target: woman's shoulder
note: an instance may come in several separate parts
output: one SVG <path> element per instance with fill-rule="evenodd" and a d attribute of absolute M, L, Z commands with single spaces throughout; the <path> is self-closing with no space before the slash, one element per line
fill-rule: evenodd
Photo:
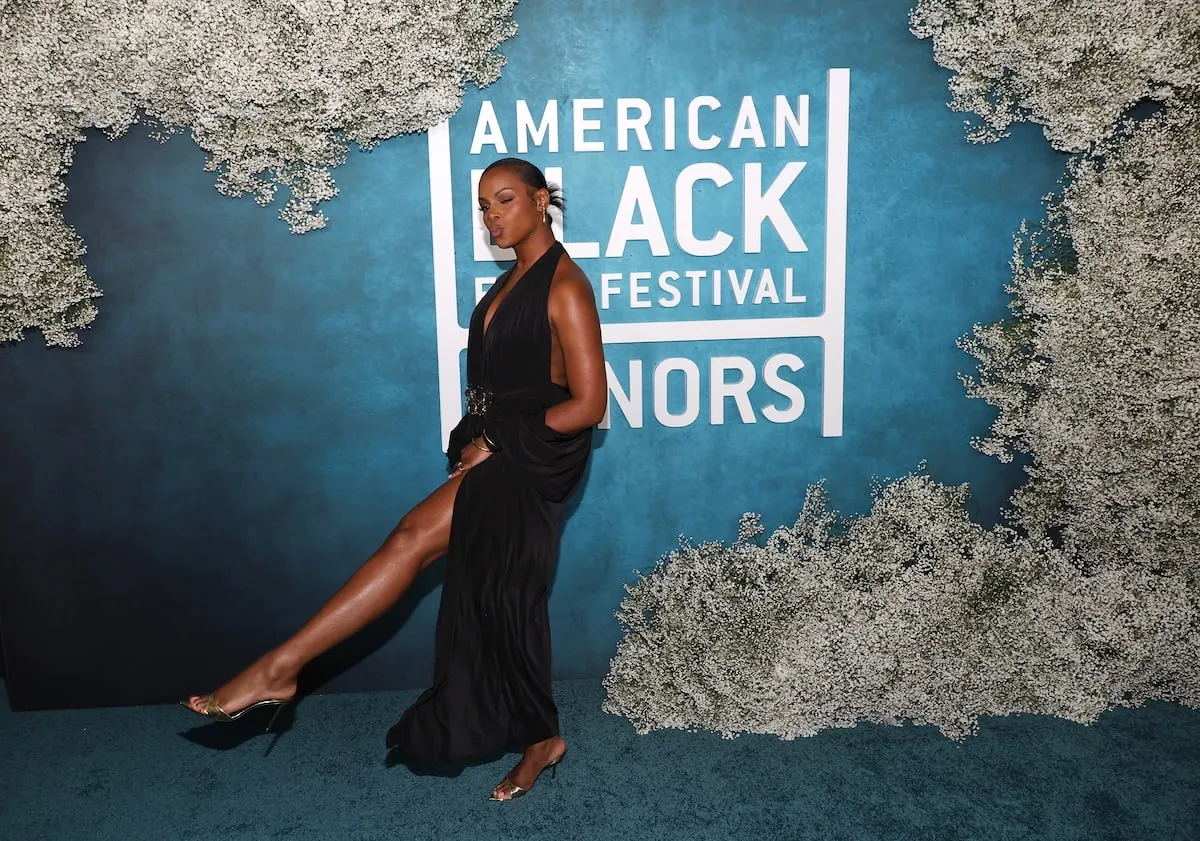
<path fill-rule="evenodd" d="M 564 249 L 559 259 L 551 280 L 551 294 L 576 294 L 580 292 L 586 292 L 591 296 L 592 288 L 590 282 L 584 271 Z"/>
<path fill-rule="evenodd" d="M 589 279 L 579 265 L 564 251 L 557 265 L 552 278 L 549 293 L 549 308 L 552 319 L 571 313 L 595 312 L 595 295 Z"/>

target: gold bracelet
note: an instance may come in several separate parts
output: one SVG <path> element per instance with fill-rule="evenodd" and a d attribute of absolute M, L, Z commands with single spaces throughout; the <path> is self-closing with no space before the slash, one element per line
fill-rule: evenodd
<path fill-rule="evenodd" d="M 470 443 L 478 449 L 484 452 L 493 453 L 494 451 L 482 446 L 472 439 Z"/>
<path fill-rule="evenodd" d="M 486 429 L 482 429 L 480 435 L 484 442 L 491 448 L 489 451 L 494 453 L 499 451 L 499 448 L 493 440 L 488 437 Z"/>

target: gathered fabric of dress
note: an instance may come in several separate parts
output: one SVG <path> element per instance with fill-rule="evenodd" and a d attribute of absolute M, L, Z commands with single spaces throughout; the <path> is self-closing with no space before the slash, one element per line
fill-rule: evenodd
<path fill-rule="evenodd" d="M 447 454 L 452 469 L 462 451 L 485 428 L 499 451 L 465 473 L 454 502 L 443 589 L 436 628 L 434 683 L 387 733 L 386 746 L 420 762 L 453 763 L 525 747 L 559 734 L 558 713 L 550 691 L 551 645 L 547 597 L 557 554 L 565 503 L 582 478 L 591 447 L 592 429 L 565 435 L 544 424 L 545 409 L 568 398 L 569 391 L 551 380 L 551 333 L 548 312 L 549 289 L 563 248 L 557 241 L 526 272 L 499 304 L 485 332 L 484 323 L 490 304 L 513 276 L 510 269 L 477 304 L 469 325 L 467 368 L 467 413 L 451 434 Z"/>

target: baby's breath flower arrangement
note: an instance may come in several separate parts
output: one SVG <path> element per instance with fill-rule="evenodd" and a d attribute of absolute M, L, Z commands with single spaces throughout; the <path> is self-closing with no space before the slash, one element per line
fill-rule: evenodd
<path fill-rule="evenodd" d="M 985 399 L 1000 410 L 990 435 L 976 446 L 1005 461 L 1018 452 L 1030 455 L 1029 482 L 1013 496 L 1013 520 L 1034 535 L 1056 534 L 1088 570 L 1134 566 L 1200 577 L 1200 341 L 1200 183 L 1195 169 L 1200 158 L 1200 107 L 1170 109 L 1099 144 L 1093 153 L 1071 161 L 1065 192 L 1052 200 L 1045 225 L 1019 232 L 1013 263 L 1011 320 L 977 328 L 961 345 L 979 360 L 979 376 L 966 378 L 969 395 Z"/>
<path fill-rule="evenodd" d="M 918 37 L 932 39 L 936 62 L 955 72 L 949 83 L 952 109 L 973 113 L 978 119 L 967 136 L 972 141 L 990 141 L 1007 135 L 1010 124 L 1026 120 L 1041 124 L 1047 138 L 1057 150 L 1079 152 L 1110 136 L 1130 106 L 1143 101 L 1161 102 L 1175 108 L 1200 94 L 1200 24 L 1193 0 L 1123 0 L 1117 3 L 1100 0 L 919 0 L 910 17 L 911 31 Z"/>
<path fill-rule="evenodd" d="M 960 344 L 979 361 L 978 376 L 964 378 L 969 396 L 985 399 L 1000 410 L 990 435 L 976 446 L 1004 461 L 1021 452 L 1031 457 L 1030 480 L 1013 498 L 1014 522 L 1034 536 L 1054 534 L 1088 571 L 1130 565 L 1200 576 L 1194 556 L 1200 544 L 1200 373 L 1200 182 L 1195 173 L 1200 147 L 1200 6 L 1188 0 L 1068 0 L 921 0 L 910 16 L 914 34 L 933 39 L 936 60 L 953 70 L 951 107 L 976 111 L 985 123 L 970 138 L 992 140 L 1017 118 L 1039 122 L 1054 147 L 1078 154 L 1069 161 L 1063 193 L 1050 199 L 1047 220 L 1038 226 L 1023 225 L 1016 238 L 1009 321 L 977 328 Z M 1158 106 L 1155 116 L 1139 121 L 1121 118 L 1133 105 Z"/>
<path fill-rule="evenodd" d="M 372 3 L 319 0 L 0 0 L 0 53 L 4 68 L 0 97 L 0 342 L 19 341 L 28 329 L 40 329 L 48 345 L 78 345 L 78 331 L 95 319 L 98 291 L 82 265 L 83 243 L 63 219 L 64 176 L 84 129 L 98 128 L 114 139 L 140 121 L 164 136 L 186 129 L 207 154 L 207 169 L 217 173 L 217 189 L 229 196 L 249 194 L 266 206 L 283 186 L 288 195 L 279 215 L 298 234 L 325 226 L 318 204 L 337 194 L 330 170 L 344 162 L 351 143 L 367 149 L 386 138 L 427 129 L 459 109 L 465 80 L 483 86 L 497 79 L 503 60 L 496 48 L 515 33 L 512 15 L 517 0 L 390 0 Z"/>
<path fill-rule="evenodd" d="M 870 514 L 845 520 L 828 510 L 823 483 L 810 488 L 798 521 L 760 541 L 761 525 L 748 514 L 733 545 L 685 543 L 630 587 L 617 615 L 626 631 L 606 678 L 607 711 L 627 716 L 641 733 L 663 727 L 800 736 L 861 721 L 930 724 L 954 739 L 972 734 L 980 717 L 1030 711 L 1089 723 L 1106 709 L 1162 699 L 1200 707 L 1200 341 L 1200 104 L 1200 6 L 1185 0 L 920 0 L 910 19 L 914 35 L 933 39 L 936 61 L 954 71 L 951 107 L 978 115 L 969 140 L 996 141 L 1018 119 L 1039 122 L 1054 147 L 1072 153 L 1061 195 L 1050 198 L 1045 222 L 1021 227 L 1015 239 L 1010 320 L 976 328 L 960 344 L 980 362 L 976 376 L 964 377 L 967 393 L 1000 409 L 990 434 L 975 446 L 1004 461 L 1023 453 L 1030 462 L 1028 482 L 1015 493 L 1007 525 L 984 530 L 966 516 L 966 487 L 948 488 L 919 472 L 877 489 Z M 1157 113 L 1139 121 L 1128 119 L 1131 106 L 1149 104 Z"/>
<path fill-rule="evenodd" d="M 682 545 L 630 588 L 617 616 L 627 632 L 605 678 L 607 711 L 627 716 L 641 733 L 660 728 L 709 729 L 730 737 L 742 732 L 773 734 L 788 739 L 864 722 L 930 724 L 954 739 L 971 735 L 980 716 L 1024 712 L 1050 714 L 1088 723 L 1109 707 L 1159 698 L 1200 706 L 1200 598 L 1184 579 L 1129 565 L 1083 576 L 1070 555 L 1047 540 L 1035 542 L 1005 527 L 983 529 L 966 516 L 966 487 L 947 487 L 920 473 L 879 488 L 870 515 L 844 520 L 829 510 L 823 483 L 810 487 L 798 522 L 757 541 L 763 527 L 752 514 L 743 519 L 738 540 L 728 547 L 717 542 Z"/>

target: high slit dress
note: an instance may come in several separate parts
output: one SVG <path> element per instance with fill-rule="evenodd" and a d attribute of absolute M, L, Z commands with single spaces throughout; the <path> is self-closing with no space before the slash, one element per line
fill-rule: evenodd
<path fill-rule="evenodd" d="M 444 583 L 436 627 L 434 685 L 423 693 L 387 733 L 386 746 L 414 760 L 451 764 L 525 747 L 559 734 L 558 714 L 551 692 L 551 638 L 547 603 L 549 583 L 557 556 L 565 503 L 582 478 L 591 447 L 592 429 L 565 435 L 545 425 L 545 409 L 568 398 L 567 389 L 551 381 L 551 333 L 548 312 L 549 287 L 564 248 L 557 242 L 531 266 L 499 304 L 484 332 L 484 322 L 491 303 L 512 277 L 510 269 L 477 304 L 470 321 L 467 354 L 467 413 L 451 433 L 447 453 L 452 468 L 463 448 L 485 428 L 499 451 L 465 473 L 454 501 Z"/>

